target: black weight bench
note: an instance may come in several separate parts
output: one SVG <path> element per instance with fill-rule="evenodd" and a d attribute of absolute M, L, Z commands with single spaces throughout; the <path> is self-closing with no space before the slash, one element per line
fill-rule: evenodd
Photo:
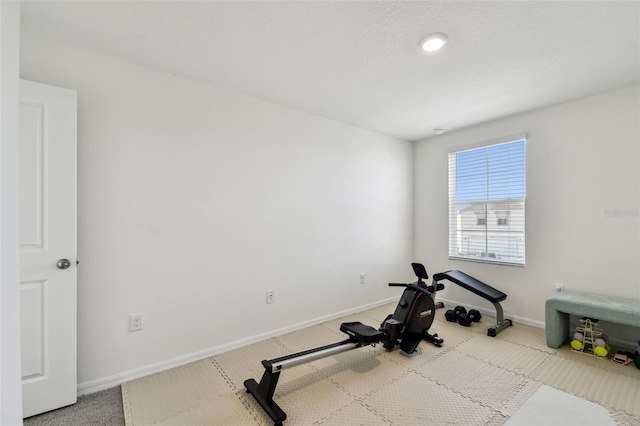
<path fill-rule="evenodd" d="M 507 298 L 506 294 L 458 270 L 452 270 L 445 272 L 436 274 L 432 277 L 436 281 L 446 279 L 456 284 L 489 301 L 493 304 L 496 310 L 496 325 L 489 328 L 487 332 L 488 336 L 494 337 L 502 330 L 512 325 L 512 321 L 504 318 L 503 309 L 499 303 Z"/>

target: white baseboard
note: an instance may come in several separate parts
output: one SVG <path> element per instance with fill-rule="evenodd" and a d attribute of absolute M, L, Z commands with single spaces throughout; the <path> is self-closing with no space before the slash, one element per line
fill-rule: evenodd
<path fill-rule="evenodd" d="M 115 387 L 129 381 L 180 366 L 264 340 L 325 322 L 348 315 L 374 308 L 398 300 L 395 296 L 391 298 L 345 310 L 282 328 L 224 344 L 186 355 L 121 373 L 79 384 L 77 388 L 78 396 L 89 394 Z"/>
<path fill-rule="evenodd" d="M 78 396 L 89 394 L 115 387 L 129 381 L 180 366 L 264 340 L 325 322 L 348 315 L 364 311 L 396 301 L 398 297 L 391 298 L 345 310 L 282 328 L 224 344 L 186 355 L 121 373 L 79 384 L 77 390 Z M 505 312 L 504 316 L 517 324 L 522 324 L 539 328 L 545 328 L 544 322 L 513 315 Z M 467 309 L 476 309 L 484 315 L 495 317 L 495 310 L 466 304 Z M 453 300 L 437 298 L 437 302 L 442 302 L 448 306 L 456 306 L 462 303 Z M 628 347 L 635 347 L 635 342 L 614 341 L 615 346 Z"/>
<path fill-rule="evenodd" d="M 397 297 L 387 299 L 349 309 L 264 333 L 231 342 L 186 355 L 103 378 L 79 384 L 77 390 L 78 396 L 89 394 L 115 387 L 129 381 L 180 366 L 264 340 L 315 325 L 338 318 L 373 308 L 396 301 Z M 544 329 L 545 325 L 543 321 L 537 321 L 504 312 L 504 317 L 510 319 L 515 323 Z M 495 317 L 495 310 L 468 304 L 464 306 L 469 309 L 476 309 L 484 315 Z M 459 301 L 451 300 L 437 297 L 437 301 L 449 306 L 461 305 Z M 612 344 L 622 347 L 635 347 L 635 342 L 630 342 L 614 340 Z"/>

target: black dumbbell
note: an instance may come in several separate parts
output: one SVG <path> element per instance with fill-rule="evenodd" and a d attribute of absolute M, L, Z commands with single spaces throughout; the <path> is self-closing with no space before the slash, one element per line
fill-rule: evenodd
<path fill-rule="evenodd" d="M 477 310 L 473 309 L 468 312 L 469 313 L 464 313 L 459 315 L 457 320 L 460 325 L 466 326 L 470 326 L 472 322 L 479 322 L 482 317 L 481 313 Z"/>
<path fill-rule="evenodd" d="M 466 309 L 462 306 L 457 306 L 452 310 L 447 310 L 445 313 L 445 318 L 450 322 L 456 322 L 458 319 L 460 315 L 465 314 L 467 313 Z"/>

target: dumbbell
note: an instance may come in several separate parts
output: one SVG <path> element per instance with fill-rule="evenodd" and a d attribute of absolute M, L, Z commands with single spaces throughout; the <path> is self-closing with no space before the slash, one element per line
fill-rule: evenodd
<path fill-rule="evenodd" d="M 470 326 L 472 322 L 479 322 L 482 316 L 480 312 L 478 310 L 472 309 L 467 313 L 463 313 L 458 316 L 458 320 L 457 320 L 460 325 L 466 326 Z"/>
<path fill-rule="evenodd" d="M 467 313 L 466 309 L 462 306 L 457 306 L 452 310 L 447 310 L 445 313 L 445 318 L 450 322 L 456 322 L 461 314 L 465 314 Z"/>

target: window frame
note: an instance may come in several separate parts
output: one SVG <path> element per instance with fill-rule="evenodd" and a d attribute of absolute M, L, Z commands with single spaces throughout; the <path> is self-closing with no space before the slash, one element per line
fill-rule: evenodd
<path fill-rule="evenodd" d="M 526 266 L 526 223 L 525 218 L 527 162 L 527 132 L 493 139 L 462 146 L 452 147 L 448 153 L 448 221 L 449 233 L 448 256 L 450 260 L 457 260 L 522 267 Z M 467 189 L 486 180 L 486 194 L 477 200 L 460 200 L 457 195 L 460 191 L 457 184 L 461 177 L 458 173 L 458 154 L 475 150 L 482 159 L 482 150 L 486 150 L 486 158 L 488 164 L 490 155 L 490 147 L 522 142 L 523 146 L 521 151 L 516 151 L 516 171 L 523 176 L 510 180 L 503 178 L 503 182 L 513 182 L 517 183 L 514 191 L 518 192 L 518 196 L 510 196 L 503 199 L 491 198 L 492 189 L 496 190 L 496 185 L 491 185 L 490 167 L 487 163 L 486 170 L 477 173 L 482 177 L 470 180 Z M 463 210 L 474 213 L 476 218 L 473 222 L 475 226 L 463 225 Z M 491 251 L 490 246 L 492 238 L 500 250 Z M 484 224 L 480 226 L 478 217 L 485 217 Z M 475 249 L 477 245 L 485 248 L 474 252 L 470 247 Z M 466 243 L 467 250 L 462 249 Z M 504 219 L 504 223 L 500 223 L 500 219 Z"/>

